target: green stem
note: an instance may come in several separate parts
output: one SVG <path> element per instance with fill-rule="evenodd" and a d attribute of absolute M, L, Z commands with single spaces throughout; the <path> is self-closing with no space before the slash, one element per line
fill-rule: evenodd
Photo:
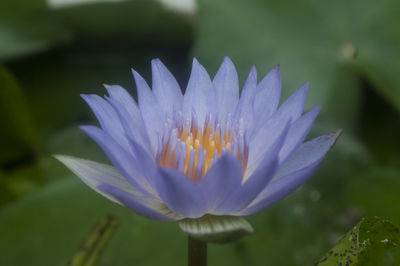
<path fill-rule="evenodd" d="M 199 240 L 197 240 L 189 236 L 188 239 L 188 266 L 206 266 L 207 264 L 207 243 Z"/>
<path fill-rule="evenodd" d="M 96 226 L 92 232 L 88 236 L 83 245 L 76 253 L 71 260 L 68 265 L 71 266 L 94 266 L 98 260 L 100 256 L 103 249 L 111 236 L 114 232 L 119 221 L 114 217 L 106 215 L 101 218 Z"/>

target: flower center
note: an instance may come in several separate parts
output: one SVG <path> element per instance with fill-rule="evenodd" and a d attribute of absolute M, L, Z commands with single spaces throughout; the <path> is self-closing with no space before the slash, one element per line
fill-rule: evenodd
<path fill-rule="evenodd" d="M 171 130 L 169 134 L 161 139 L 161 146 L 157 156 L 157 161 L 158 165 L 179 170 L 196 182 L 199 182 L 211 167 L 218 157 L 227 152 L 235 155 L 242 166 L 243 172 L 246 168 L 248 159 L 248 146 L 244 135 L 238 136 L 227 127 L 223 131 L 217 122 L 214 127 L 208 118 L 202 129 L 194 123 L 177 126 Z"/>

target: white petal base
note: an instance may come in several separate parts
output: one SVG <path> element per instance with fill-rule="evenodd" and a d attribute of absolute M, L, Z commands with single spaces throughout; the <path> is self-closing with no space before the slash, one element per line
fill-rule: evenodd
<path fill-rule="evenodd" d="M 234 241 L 242 237 L 252 233 L 254 231 L 252 227 L 243 217 L 237 216 L 222 216 L 206 215 L 196 219 L 189 219 L 187 218 L 179 221 L 179 225 L 181 229 L 192 237 L 196 239 L 211 243 L 225 243 Z"/>

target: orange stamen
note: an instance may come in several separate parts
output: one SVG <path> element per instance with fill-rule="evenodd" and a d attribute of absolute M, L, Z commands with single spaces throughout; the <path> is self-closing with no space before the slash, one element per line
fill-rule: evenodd
<path fill-rule="evenodd" d="M 210 168 L 214 158 L 217 156 L 221 155 L 223 150 L 227 150 L 228 152 L 232 153 L 234 143 L 235 139 L 235 135 L 231 131 L 227 130 L 224 131 L 223 138 L 221 135 L 221 130 L 218 124 L 215 130 L 209 121 L 207 121 L 202 131 L 195 125 L 188 126 L 187 124 L 180 126 L 177 130 L 177 141 L 181 141 L 186 144 L 186 155 L 184 161 L 184 174 L 188 176 L 193 180 L 199 180 L 205 175 Z M 168 140 L 161 150 L 157 159 L 158 165 L 171 168 L 177 168 L 177 164 L 175 160 L 177 159 L 177 147 L 171 148 L 171 140 Z M 246 170 L 248 157 L 248 148 L 245 144 L 242 149 L 233 149 L 237 151 L 236 157 L 242 166 L 243 171 Z M 199 157 L 202 150 L 205 152 L 205 159 L 199 165 Z"/>

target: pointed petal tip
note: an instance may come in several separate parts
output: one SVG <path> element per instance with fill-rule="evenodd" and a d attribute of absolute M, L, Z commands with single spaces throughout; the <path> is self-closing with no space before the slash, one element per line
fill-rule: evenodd
<path fill-rule="evenodd" d="M 278 89 L 280 95 L 282 79 L 281 78 L 280 68 L 281 67 L 277 66 L 273 68 L 272 68 L 261 80 L 259 85 L 262 87 L 267 87 L 272 85 L 270 84 L 276 84 L 276 88 L 274 89 Z"/>
<path fill-rule="evenodd" d="M 51 157 L 52 157 L 61 163 L 69 168 L 71 168 L 68 166 L 71 161 L 72 160 L 77 160 L 75 159 L 84 160 L 86 159 L 79 158 L 74 156 L 59 154 L 52 154 Z"/>
<path fill-rule="evenodd" d="M 78 127 L 80 128 L 78 129 L 85 130 L 89 127 L 91 126 L 86 125 L 82 125 Z"/>
<path fill-rule="evenodd" d="M 280 64 L 277 64 L 272 70 L 272 71 L 276 71 L 276 72 L 280 73 Z"/>
<path fill-rule="evenodd" d="M 152 70 L 157 69 L 158 69 L 160 64 L 162 65 L 162 63 L 160 59 L 159 58 L 155 58 L 151 60 L 151 64 Z"/>
<path fill-rule="evenodd" d="M 277 77 L 280 81 L 281 83 L 281 75 L 280 66 L 279 64 L 277 65 L 273 68 L 270 71 L 267 75 L 267 76 L 271 74 Z"/>
<path fill-rule="evenodd" d="M 95 126 L 87 125 L 83 125 L 79 126 L 80 127 L 78 128 L 84 132 L 89 135 L 89 132 L 92 130 L 101 130 L 101 129 Z"/>
<path fill-rule="evenodd" d="M 191 75 L 193 75 L 193 73 L 197 73 L 203 68 L 202 66 L 196 58 L 194 56 L 192 63 Z M 190 82 L 190 79 L 189 80 Z"/>
<path fill-rule="evenodd" d="M 322 104 L 319 104 L 315 106 L 309 111 L 316 112 L 318 114 L 322 108 Z"/>
<path fill-rule="evenodd" d="M 85 159 L 84 159 L 73 156 L 61 154 L 52 154 L 51 157 L 52 157 L 63 164 L 67 166 L 68 166 L 67 164 L 72 160 L 77 160 L 75 159 L 82 160 L 87 160 Z"/>
<path fill-rule="evenodd" d="M 147 83 L 143 77 L 136 71 L 132 68 L 131 70 L 134 77 L 135 82 L 138 93 L 142 90 L 139 88 L 143 88 L 143 86 L 148 86 Z"/>
<path fill-rule="evenodd" d="M 236 69 L 232 60 L 227 56 L 225 56 L 222 63 L 221 64 L 219 69 L 218 72 L 222 70 L 224 71 L 222 72 L 231 71 L 235 71 L 236 73 Z"/>
<path fill-rule="evenodd" d="M 140 76 L 134 68 L 131 68 L 131 71 L 135 78 L 136 75 L 139 75 Z"/>
<path fill-rule="evenodd" d="M 336 137 L 336 141 L 334 142 L 336 142 L 338 138 L 342 135 L 343 131 L 343 129 L 339 129 L 331 133 L 332 134 Z"/>
<path fill-rule="evenodd" d="M 58 160 L 58 161 L 62 161 L 62 159 L 67 155 L 56 154 L 52 154 L 51 157 L 52 157 Z"/>
<path fill-rule="evenodd" d="M 134 77 L 136 83 L 141 80 L 145 80 L 143 78 L 135 69 L 131 68 L 132 73 Z"/>
<path fill-rule="evenodd" d="M 247 79 L 250 80 L 248 79 L 252 80 L 256 80 L 254 81 L 257 82 L 257 71 L 255 66 L 252 66 L 249 72 L 249 74 Z"/>
<path fill-rule="evenodd" d="M 108 95 L 111 96 L 112 92 L 112 90 L 115 90 L 112 85 L 104 84 L 103 85 L 107 91 Z"/>
<path fill-rule="evenodd" d="M 154 75 L 154 72 L 158 72 L 157 74 L 168 72 L 169 72 L 168 68 L 166 67 L 162 61 L 158 58 L 153 58 L 151 62 L 151 66 L 153 75 Z"/>
<path fill-rule="evenodd" d="M 86 102 L 88 98 L 89 99 L 91 95 L 89 94 L 80 94 L 81 98 L 85 100 Z"/>
<path fill-rule="evenodd" d="M 80 94 L 81 98 L 90 106 L 95 105 L 93 104 L 97 104 L 97 101 L 100 100 L 100 101 L 104 99 L 98 95 L 94 94 Z"/>
<path fill-rule="evenodd" d="M 300 89 L 300 90 L 304 90 L 306 93 L 308 91 L 310 83 L 308 81 L 302 85 Z"/>
<path fill-rule="evenodd" d="M 256 74 L 257 73 L 256 66 L 253 65 L 250 70 L 250 73 L 255 73 Z"/>
<path fill-rule="evenodd" d="M 110 96 L 112 95 L 110 95 L 112 91 L 118 91 L 118 89 L 123 88 L 120 85 L 110 84 L 103 83 L 104 88 L 105 88 Z"/>
<path fill-rule="evenodd" d="M 323 135 L 317 138 L 325 138 L 328 144 L 327 147 L 327 151 L 326 149 L 325 155 L 332 149 L 338 140 L 342 133 L 342 129 L 338 129 L 338 130 L 332 132 L 325 135 Z"/>
<path fill-rule="evenodd" d="M 340 137 L 343 131 L 343 129 L 338 129 L 336 130 L 331 132 L 325 135 L 326 136 L 332 138 L 336 138 L 337 140 L 339 136 Z"/>
<path fill-rule="evenodd" d="M 193 57 L 192 64 L 192 68 L 194 68 L 196 66 L 200 65 L 200 64 L 196 57 Z"/>
<path fill-rule="evenodd" d="M 208 73 L 204 67 L 197 59 L 197 58 L 194 57 L 193 59 L 192 68 L 192 73 L 193 71 L 193 70 L 200 71 L 207 73 Z"/>
<path fill-rule="evenodd" d="M 318 116 L 322 108 L 322 106 L 323 105 L 319 104 L 317 105 L 312 108 L 306 113 L 310 113 L 311 116 L 315 117 L 314 119 Z"/>
<path fill-rule="evenodd" d="M 335 139 L 331 146 L 331 148 L 335 145 L 339 138 L 342 134 L 343 133 L 343 129 L 339 129 L 333 132 Z"/>
<path fill-rule="evenodd" d="M 299 97 L 303 99 L 303 101 L 305 101 L 307 93 L 308 93 L 309 86 L 309 82 L 304 83 L 300 88 L 299 88 L 290 96 L 289 97 L 289 98 L 294 97 L 295 100 L 298 96 Z"/>
<path fill-rule="evenodd" d="M 160 58 L 155 58 L 153 61 L 158 64 L 164 66 L 164 64 Z"/>
<path fill-rule="evenodd" d="M 234 64 L 232 60 L 231 60 L 229 56 L 225 56 L 223 60 L 223 63 L 228 63 L 233 65 Z"/>

